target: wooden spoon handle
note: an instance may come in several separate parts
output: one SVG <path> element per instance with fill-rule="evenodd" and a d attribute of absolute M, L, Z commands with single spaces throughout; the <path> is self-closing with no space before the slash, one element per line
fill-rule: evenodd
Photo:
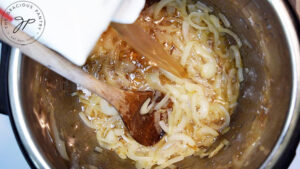
<path fill-rule="evenodd" d="M 185 77 L 186 74 L 184 68 L 180 65 L 178 61 L 177 61 L 165 51 L 163 45 L 151 38 L 151 36 L 147 33 L 139 26 L 137 22 L 136 22 L 132 24 L 125 24 L 111 23 L 111 25 L 128 44 L 133 47 L 136 51 L 145 56 L 151 61 L 152 61 L 157 64 L 157 66 L 162 68 L 170 72 L 179 77 Z"/>
<path fill-rule="evenodd" d="M 31 44 L 24 45 L 20 45 L 13 42 L 6 37 L 2 31 L 0 34 L 0 39 L 11 46 L 18 48 L 25 54 L 29 57 L 38 62 L 57 73 L 69 80 L 80 85 L 85 88 L 91 91 L 104 98 L 111 103 L 115 101 L 120 95 L 123 95 L 123 91 L 117 88 L 112 87 L 103 82 L 100 81 L 95 78 L 82 70 L 80 67 L 76 66 L 64 58 L 60 55 L 37 41 Z M 29 39 L 30 37 L 26 33 L 22 32 L 18 32 L 17 36 L 21 39 Z M 12 27 L 14 26 L 8 23 L 7 27 Z M 0 20 L 1 22 L 1 17 Z"/>

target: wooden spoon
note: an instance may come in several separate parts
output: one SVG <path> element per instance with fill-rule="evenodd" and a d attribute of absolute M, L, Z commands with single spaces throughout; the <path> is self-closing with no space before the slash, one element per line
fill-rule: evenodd
<path fill-rule="evenodd" d="M 62 76 L 71 81 L 78 84 L 100 96 L 106 100 L 116 108 L 122 118 L 125 125 L 128 129 L 131 136 L 138 142 L 143 145 L 148 146 L 152 145 L 159 141 L 162 135 L 163 135 L 162 131 L 159 127 L 159 125 L 155 125 L 154 117 L 153 113 L 149 113 L 145 115 L 141 115 L 140 112 L 141 107 L 146 100 L 154 97 L 154 91 L 144 91 L 146 92 L 139 91 L 135 92 L 122 90 L 111 86 L 103 82 L 98 80 L 92 76 L 85 72 L 79 67 L 74 65 L 57 53 L 51 50 L 42 44 L 37 41 L 31 44 L 25 45 L 20 45 L 13 42 L 6 38 L 6 37 L 2 31 L 0 34 L 0 39 L 11 46 L 18 48 L 25 54 L 29 57 L 38 62 Z M 20 31 L 15 35 L 22 39 L 27 39 L 31 38 L 25 33 Z M 6 29 L 11 29 L 12 31 L 14 27 L 10 24 L 8 24 Z M 1 16 L 0 19 L 1 22 Z"/>
<path fill-rule="evenodd" d="M 162 45 L 153 39 L 152 40 L 151 36 L 142 29 L 136 21 L 135 23 L 131 24 L 125 24 L 111 23 L 111 25 L 119 34 L 122 38 L 123 39 L 139 53 L 144 55 L 149 60 L 153 62 L 159 67 L 164 69 L 172 73 L 177 76 L 182 78 L 186 76 L 186 73 L 183 67 L 172 57 L 165 51 L 163 45 Z"/>

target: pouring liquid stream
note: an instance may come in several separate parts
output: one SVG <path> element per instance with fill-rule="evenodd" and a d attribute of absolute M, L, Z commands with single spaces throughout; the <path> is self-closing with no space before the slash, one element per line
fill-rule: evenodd
<path fill-rule="evenodd" d="M 179 63 L 178 61 L 177 61 L 165 51 L 162 45 L 153 39 L 151 37 L 148 33 L 146 33 L 136 22 L 132 24 L 125 24 L 111 23 L 111 25 L 119 34 L 122 38 L 124 40 L 138 52 L 144 55 L 148 60 L 152 61 L 159 67 L 166 70 L 175 75 L 182 78 L 186 76 L 186 73 L 184 69 Z"/>

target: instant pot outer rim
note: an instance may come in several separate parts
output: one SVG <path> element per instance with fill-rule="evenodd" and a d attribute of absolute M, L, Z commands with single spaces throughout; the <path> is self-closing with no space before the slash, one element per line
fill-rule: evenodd
<path fill-rule="evenodd" d="M 290 44 L 295 46 L 298 45 L 298 51 L 295 51 L 296 53 L 295 59 L 291 58 L 291 63 L 293 71 L 293 89 L 292 93 L 291 100 L 294 99 L 294 105 L 293 110 L 288 111 L 291 117 L 287 117 L 287 118 L 283 127 L 283 130 L 286 129 L 286 131 L 281 133 L 273 149 L 260 167 L 261 168 L 288 168 L 295 157 L 297 148 L 299 146 L 300 136 L 300 129 L 300 88 L 300 65 L 298 65 L 298 72 L 297 69 L 297 65 L 293 61 L 298 58 L 300 61 L 300 32 L 297 32 L 297 30 L 300 30 L 300 19 L 297 15 L 295 10 L 294 10 L 289 2 L 285 1 L 279 1 L 277 2 L 282 3 L 281 7 L 285 7 L 285 10 L 291 20 L 291 23 L 294 29 L 292 30 L 296 33 L 295 39 L 297 43 L 295 44 Z M 294 126 L 293 130 L 289 136 L 285 135 L 289 131 L 293 121 L 294 116 L 296 116 L 296 119 L 294 119 Z M 272 6 L 274 9 L 274 4 L 270 3 Z M 288 120 L 290 120 L 288 126 L 287 124 Z M 283 152 L 279 152 L 281 148 Z M 286 35 L 286 30 L 284 30 Z M 288 139 L 286 143 L 284 142 Z M 283 145 L 280 143 L 285 143 Z M 276 154 L 278 156 L 276 159 Z M 273 162 L 274 158 L 276 160 Z M 289 104 L 292 105 L 292 102 Z M 295 76 L 295 72 L 297 73 Z M 292 115 L 291 111 L 293 111 Z"/>
<path fill-rule="evenodd" d="M 16 125 L 13 119 L 13 116 L 11 112 L 11 108 L 9 107 L 8 115 L 10 120 L 11 126 L 12 128 L 19 147 L 24 157 L 27 162 L 27 163 L 31 169 L 37 169 L 37 168 L 34 164 L 34 162 L 30 157 L 27 151 L 26 150 L 24 145 L 21 139 L 17 130 Z"/>
<path fill-rule="evenodd" d="M 5 112 L 1 112 L 1 113 L 5 113 L 3 114 L 8 115 L 9 119 L 14 135 L 15 138 L 22 153 L 27 163 L 30 167 L 31 168 L 36 168 L 36 167 L 33 162 L 25 148 L 24 145 L 21 140 L 16 127 L 13 117 L 11 109 L 9 97 L 8 75 L 9 66 L 11 51 L 12 48 L 8 45 L 0 41 L 0 44 L 2 44 L 1 53 L 1 67 L 4 66 L 4 68 L 1 68 L 1 71 L 5 71 L 6 74 L 3 79 L 1 78 L 4 82 L 3 86 L 2 87 L 7 91 L 3 91 L 5 96 L 2 98 L 6 98 L 7 99 L 5 105 Z M 5 59 L 2 58 L 5 57 Z"/>
<path fill-rule="evenodd" d="M 295 125 L 292 133 L 289 137 L 289 141 L 282 140 L 286 142 L 281 153 L 279 152 L 280 144 L 278 139 L 272 151 L 264 162 L 259 168 L 288 168 L 295 155 L 297 145 L 299 144 L 300 137 L 300 133 L 296 132 L 300 130 L 300 111 L 295 109 L 299 108 L 300 99 L 300 95 L 295 95 L 294 102 L 295 106 L 293 108 L 293 113 L 291 116 L 296 116 L 297 119 L 294 119 Z M 27 152 L 23 142 L 19 134 L 17 127 L 15 123 L 10 100 L 12 98 L 8 98 L 8 102 L 10 105 L 8 109 L 8 113 L 10 120 L 16 139 L 21 150 L 26 160 L 31 168 L 37 168 L 34 161 L 30 156 L 28 150 Z M 300 34 L 295 30 L 299 30 L 300 26 L 295 13 L 291 12 L 293 11 L 290 5 L 286 2 L 281 1 L 285 6 L 287 11 L 292 19 L 294 19 L 293 25 L 298 39 L 298 46 L 299 44 Z M 300 79 L 297 80 L 293 80 L 293 89 L 296 93 L 300 93 Z M 288 120 L 285 120 L 285 126 L 283 127 L 288 127 L 286 131 L 291 130 L 290 127 L 291 123 L 287 124 Z M 286 135 L 281 132 L 280 138 L 282 137 L 286 139 Z M 274 160 L 274 156 L 279 154 L 279 156 Z M 300 69 L 297 74 L 300 78 Z M 11 58 L 9 58 L 7 62 L 11 62 Z M 295 78 L 295 74 L 293 74 L 293 79 Z M 8 83 L 10 77 L 8 77 L 7 82 Z M 7 67 L 10 64 L 6 63 Z M 9 90 L 9 97 L 11 96 Z M 18 50 L 13 48 L 12 50 Z M 292 65 L 296 66 L 293 63 Z M 10 85 L 7 87 L 11 87 Z M 299 50 L 298 53 L 299 55 Z"/>
<path fill-rule="evenodd" d="M 20 78 L 21 65 L 23 57 L 21 51 L 17 48 L 12 48 L 8 66 L 8 86 L 10 109 L 10 120 L 13 121 L 12 126 L 15 129 L 17 137 L 21 142 L 21 147 L 23 147 L 25 151 L 24 151 L 26 155 L 25 158 L 28 157 L 29 161 L 28 162 L 31 168 L 41 168 L 50 169 L 51 167 L 48 162 L 48 159 L 44 157 L 44 155 L 41 151 L 38 146 L 34 144 L 34 139 L 31 135 L 28 127 L 25 122 L 24 114 L 22 108 L 22 101 L 21 103 L 22 96 L 20 95 L 21 91 L 19 84 Z"/>

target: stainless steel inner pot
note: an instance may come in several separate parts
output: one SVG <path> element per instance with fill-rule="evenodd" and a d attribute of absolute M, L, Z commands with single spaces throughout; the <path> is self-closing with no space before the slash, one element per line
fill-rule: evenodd
<path fill-rule="evenodd" d="M 285 167 L 288 163 L 289 147 L 294 141 L 298 142 L 299 136 L 297 129 L 297 120 L 299 123 L 300 67 L 299 40 L 291 12 L 284 0 L 206 0 L 206 2 L 225 14 L 232 24 L 233 30 L 239 35 L 243 42 L 242 54 L 245 80 L 241 85 L 239 103 L 235 113 L 231 118 L 231 131 L 224 136 L 232 145 L 223 150 L 216 156 L 210 159 L 201 159 L 194 157 L 188 157 L 183 161 L 176 164 L 179 168 L 263 168 Z M 98 154 L 93 149 L 97 144 L 94 132 L 82 124 L 78 116 L 79 108 L 76 97 L 70 97 L 76 86 L 21 54 L 18 49 L 12 49 L 9 61 L 8 88 L 12 120 L 16 128 L 17 135 L 27 154 L 31 163 L 38 168 L 87 168 L 91 165 L 100 166 L 104 169 L 135 168 L 131 161 L 122 160 L 114 153 L 108 151 Z M 59 155 L 54 142 L 49 120 L 53 113 L 61 136 L 65 140 L 70 161 L 65 160 Z"/>

